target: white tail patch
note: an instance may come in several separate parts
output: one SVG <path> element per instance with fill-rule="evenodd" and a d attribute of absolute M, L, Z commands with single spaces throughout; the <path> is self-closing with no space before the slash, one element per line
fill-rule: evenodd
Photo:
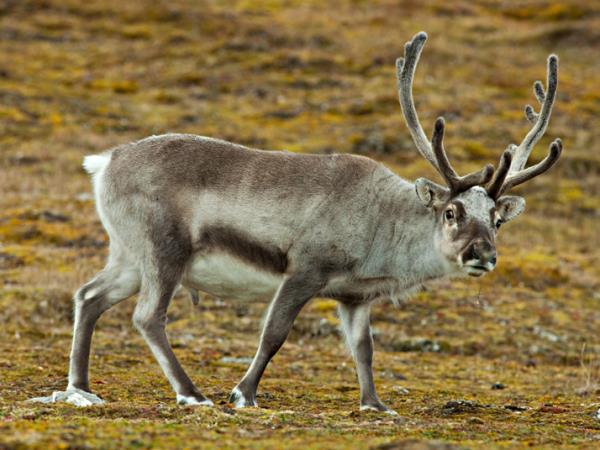
<path fill-rule="evenodd" d="M 83 168 L 91 175 L 95 175 L 107 166 L 110 160 L 111 156 L 110 154 L 102 154 L 98 155 L 91 155 L 84 157 Z"/>

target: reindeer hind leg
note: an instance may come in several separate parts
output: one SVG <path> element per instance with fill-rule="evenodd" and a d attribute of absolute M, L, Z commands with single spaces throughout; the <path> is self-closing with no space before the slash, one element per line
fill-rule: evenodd
<path fill-rule="evenodd" d="M 68 389 L 78 389 L 89 392 L 88 370 L 91 341 L 96 322 L 103 313 L 118 303 L 130 297 L 139 291 L 140 283 L 140 275 L 137 268 L 123 261 L 118 263 L 110 263 L 91 280 L 82 286 L 76 293 L 74 297 L 74 326 L 72 348 L 70 357 L 69 380 Z"/>
<path fill-rule="evenodd" d="M 185 257 L 174 257 L 174 251 L 171 247 L 170 252 L 156 253 L 157 259 L 149 259 L 144 262 L 141 291 L 133 316 L 133 322 L 144 338 L 176 394 L 177 403 L 181 405 L 197 405 L 212 406 L 213 402 L 206 398 L 194 384 L 178 361 L 167 338 L 166 329 L 167 310 L 175 290 L 180 282 L 185 262 Z M 176 248 L 178 243 L 173 242 L 172 247 Z"/>

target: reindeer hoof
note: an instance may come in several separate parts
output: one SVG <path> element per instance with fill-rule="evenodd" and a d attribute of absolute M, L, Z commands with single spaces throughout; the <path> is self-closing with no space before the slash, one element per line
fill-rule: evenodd
<path fill-rule="evenodd" d="M 215 404 L 209 399 L 202 397 L 199 398 L 195 396 L 186 396 L 177 394 L 176 400 L 178 405 L 185 406 L 204 406 L 211 407 Z"/>
<path fill-rule="evenodd" d="M 389 408 L 381 403 L 377 404 L 365 404 L 360 406 L 360 411 L 375 411 L 387 414 L 393 416 L 399 416 L 399 414 L 395 411 Z"/>
<path fill-rule="evenodd" d="M 257 404 L 255 398 L 249 398 L 244 395 L 240 389 L 236 387 L 233 390 L 230 395 L 229 402 L 234 404 L 235 408 L 253 407 L 257 407 Z"/>
<path fill-rule="evenodd" d="M 27 402 L 49 403 L 65 402 L 80 407 L 86 407 L 96 405 L 101 405 L 105 403 L 100 397 L 90 392 L 75 388 L 67 388 L 67 391 L 55 391 L 51 396 L 31 398 Z"/>

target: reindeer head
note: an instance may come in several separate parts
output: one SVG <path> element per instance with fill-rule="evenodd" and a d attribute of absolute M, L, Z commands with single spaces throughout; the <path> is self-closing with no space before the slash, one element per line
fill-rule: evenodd
<path fill-rule="evenodd" d="M 416 66 L 427 37 L 426 33 L 420 32 L 405 44 L 405 56 L 396 60 L 399 99 L 405 119 L 419 153 L 429 161 L 446 182 L 446 187 L 423 178 L 417 179 L 415 183 L 417 197 L 436 217 L 436 233 L 434 237 L 435 246 L 448 262 L 457 266 L 469 275 L 480 276 L 494 269 L 496 262 L 496 235 L 500 226 L 516 217 L 524 210 L 525 201 L 522 197 L 503 195 L 512 188 L 548 170 L 558 159 L 562 150 L 562 143 L 558 138 L 550 145 L 549 154 L 539 163 L 526 169 L 525 165 L 533 147 L 543 135 L 547 127 L 556 93 L 557 84 L 558 58 L 552 54 L 548 59 L 547 92 L 540 81 L 534 82 L 534 92 L 541 106 L 540 113 L 536 114 L 529 104 L 525 109 L 526 116 L 533 126 L 520 145 L 510 145 L 502 155 L 497 170 L 491 164 L 478 171 L 460 177 L 449 162 L 443 144 L 445 123 L 443 118 L 437 118 L 431 142 L 426 136 L 419 122 L 412 96 L 412 83 Z"/>

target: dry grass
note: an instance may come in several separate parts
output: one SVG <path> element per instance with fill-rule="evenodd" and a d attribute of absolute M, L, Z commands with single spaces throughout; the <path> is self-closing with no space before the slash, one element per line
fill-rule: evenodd
<path fill-rule="evenodd" d="M 478 2 L 354 1 L 213 1 L 127 2 L 111 0 L 43 0 L 0 2 L 0 448 L 249 447 L 364 448 L 402 440 L 396 448 L 416 448 L 416 441 L 440 440 L 471 448 L 595 446 L 600 438 L 598 388 L 600 253 L 600 169 L 598 117 L 600 113 L 600 7 L 582 0 L 513 2 L 488 0 Z M 530 83 L 544 76 L 546 54 L 556 52 L 561 58 L 559 97 L 549 131 L 532 158 L 539 160 L 553 136 L 563 137 L 566 152 L 552 172 L 526 185 L 527 214 L 502 230 L 498 271 L 484 279 L 435 283 L 398 308 L 383 304 L 373 310 L 377 345 L 376 376 L 382 398 L 401 414 L 402 420 L 359 411 L 354 370 L 337 333 L 335 311 L 327 301 L 314 301 L 300 317 L 288 342 L 268 369 L 260 389 L 260 409 L 234 412 L 226 404 L 227 394 L 245 370 L 245 365 L 221 361 L 224 356 L 251 357 L 255 348 L 262 305 L 243 305 L 207 298 L 195 309 L 185 295 L 177 295 L 171 310 L 169 332 L 179 357 L 197 383 L 219 405 L 214 410 L 176 408 L 171 390 L 143 342 L 130 325 L 132 300 L 104 315 L 95 336 L 91 373 L 94 389 L 109 401 L 106 406 L 82 410 L 67 406 L 32 406 L 23 400 L 65 387 L 70 338 L 71 292 L 103 265 L 107 242 L 94 211 L 89 182 L 80 167 L 82 155 L 151 134 L 175 131 L 209 135 L 261 147 L 313 152 L 358 152 L 380 159 L 404 177 L 434 176 L 427 164 L 417 158 L 396 101 L 393 61 L 408 38 L 423 28 L 430 36 L 416 79 L 415 94 L 422 121 L 428 128 L 440 113 L 448 119 L 447 148 L 463 172 L 495 160 L 508 143 L 518 141 L 528 128 L 520 109 L 533 100 Z M 427 442 L 421 448 L 443 448 Z"/>

